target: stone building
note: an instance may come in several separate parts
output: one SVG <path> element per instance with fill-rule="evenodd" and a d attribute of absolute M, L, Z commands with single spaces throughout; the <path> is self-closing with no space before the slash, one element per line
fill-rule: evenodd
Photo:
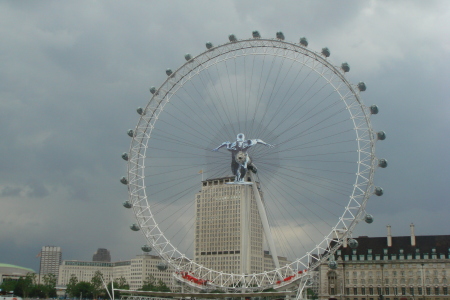
<path fill-rule="evenodd" d="M 450 299 L 449 293 L 450 255 L 450 235 L 416 236 L 414 232 L 414 225 L 410 224 L 411 236 L 403 236 L 393 237 L 391 233 L 391 227 L 387 226 L 388 232 L 387 237 L 369 237 L 365 236 L 357 238 L 358 247 L 353 249 L 344 243 L 335 254 L 335 259 L 338 265 L 336 269 L 332 269 L 326 264 L 322 264 L 319 268 L 319 299 L 360 300 L 443 300 Z"/>

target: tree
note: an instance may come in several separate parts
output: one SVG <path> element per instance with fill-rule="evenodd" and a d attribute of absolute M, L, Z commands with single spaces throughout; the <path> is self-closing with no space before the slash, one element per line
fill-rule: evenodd
<path fill-rule="evenodd" d="M 28 272 L 25 277 L 20 277 L 16 285 L 13 293 L 24 298 L 28 298 L 31 291 L 36 283 L 36 274 L 34 273 Z"/>
<path fill-rule="evenodd" d="M 78 278 L 74 275 L 76 274 L 71 274 L 71 278 L 70 278 L 68 283 L 66 287 L 66 292 L 69 296 L 74 297 L 79 295 L 75 294 L 75 288 L 78 283 Z"/>
<path fill-rule="evenodd" d="M 14 291 L 16 287 L 17 283 L 17 281 L 15 280 L 5 280 L 0 284 L 0 288 L 2 291 L 9 292 Z"/>
<path fill-rule="evenodd" d="M 155 291 L 156 289 L 156 280 L 153 275 L 148 275 L 146 279 L 143 281 L 143 285 L 141 289 L 143 291 Z"/>
<path fill-rule="evenodd" d="M 50 298 L 51 297 L 56 296 L 56 284 L 57 282 L 56 275 L 52 273 L 47 273 L 49 274 L 45 274 L 43 278 L 44 283 L 43 284 L 43 291 L 45 295 L 46 298 Z"/>
<path fill-rule="evenodd" d="M 162 292 L 171 292 L 170 288 L 161 280 L 158 280 L 158 285 L 156 286 L 156 290 Z"/>
<path fill-rule="evenodd" d="M 130 289 L 130 285 L 129 285 L 126 280 L 122 275 L 120 278 L 116 278 L 114 281 L 114 288 L 117 289 L 121 289 L 128 290 Z M 118 298 L 117 299 L 121 297 L 121 295 L 119 291 L 115 290 L 114 293 L 114 298 Z M 107 289 L 110 295 L 112 295 L 111 282 L 109 282 L 107 286 Z"/>
<path fill-rule="evenodd" d="M 92 293 L 94 298 L 96 299 L 99 294 L 101 293 L 102 289 L 103 279 L 103 275 L 101 271 L 97 270 L 91 280 Z"/>
<path fill-rule="evenodd" d="M 74 297 L 80 297 L 87 298 L 91 298 L 93 294 L 92 291 L 92 287 L 91 283 L 82 281 L 76 284 L 74 290 Z"/>

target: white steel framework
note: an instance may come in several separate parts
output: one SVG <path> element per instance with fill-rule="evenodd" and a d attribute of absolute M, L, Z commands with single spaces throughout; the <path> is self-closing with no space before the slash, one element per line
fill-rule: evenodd
<path fill-rule="evenodd" d="M 147 106 L 143 109 L 133 134 L 128 156 L 128 169 L 127 182 L 130 202 L 139 228 L 153 249 L 177 271 L 174 277 L 195 289 L 211 289 L 256 291 L 268 288 L 282 289 L 300 283 L 350 236 L 356 225 L 365 215 L 365 206 L 374 189 L 373 178 L 377 162 L 375 155 L 376 135 L 371 128 L 369 108 L 362 103 L 358 87 L 347 80 L 344 70 L 331 64 L 325 56 L 301 45 L 278 39 L 254 38 L 230 42 L 212 48 L 190 59 L 175 71 L 167 71 L 168 76 L 162 85 L 155 90 Z M 216 140 L 214 134 L 229 131 L 228 139 L 242 129 L 246 129 L 246 136 L 270 133 L 280 141 L 275 148 L 276 156 L 265 150 L 253 153 L 262 160 L 257 162 L 259 180 L 266 194 L 277 199 L 290 196 L 295 198 L 297 191 L 288 189 L 298 185 L 298 195 L 319 195 L 318 200 L 311 201 L 317 207 L 308 211 L 308 203 L 299 210 L 306 212 L 300 223 L 317 214 L 317 221 L 311 221 L 317 230 L 309 237 L 313 245 L 286 265 L 279 266 L 276 246 L 280 247 L 280 237 L 276 243 L 270 233 L 270 215 L 274 211 L 268 210 L 268 217 L 262 219 L 267 242 L 275 261 L 275 268 L 258 274 L 235 274 L 209 269 L 190 259 L 190 255 L 179 249 L 183 243 L 177 241 L 175 226 L 181 219 L 186 218 L 186 233 L 193 222 L 185 213 L 175 217 L 162 213 L 162 205 L 174 205 L 171 209 L 183 212 L 187 211 L 187 206 L 176 206 L 176 200 L 183 199 L 195 205 L 195 187 L 187 187 L 183 184 L 193 178 L 185 170 L 192 168 L 211 177 L 217 168 L 225 166 L 229 174 L 228 158 L 217 158 L 222 165 L 213 163 L 217 157 L 207 153 Z M 346 152 L 353 152 L 352 171 L 340 174 L 338 166 L 348 163 L 337 160 L 321 160 L 320 155 L 332 158 Z M 330 211 L 329 216 L 339 214 L 326 232 L 321 229 L 319 211 Z M 328 167 L 310 167 L 313 160 L 299 159 L 299 153 L 309 153 L 308 144 L 316 153 L 307 154 Z M 336 140 L 336 136 L 344 136 L 350 131 L 353 137 L 349 141 L 352 151 L 340 148 L 344 141 Z M 330 193 L 345 194 L 346 202 L 331 199 Z M 290 73 L 294 68 L 307 73 L 301 80 Z M 193 166 L 186 162 L 180 163 L 183 157 L 187 160 L 207 159 Z M 302 143 L 302 150 L 291 141 L 306 137 L 310 139 Z M 348 126 L 343 131 L 326 133 L 341 124 Z M 347 115 L 343 121 L 327 122 L 337 115 Z M 353 182 L 341 183 L 352 172 Z M 290 130 L 294 133 L 287 139 L 279 138 Z M 269 183 L 264 187 L 264 175 L 270 173 Z M 182 276 L 187 271 L 195 281 L 189 280 Z M 240 68 L 247 70 L 243 74 L 232 74 Z M 263 204 L 259 198 L 260 215 L 264 212 Z M 320 102 L 315 103 L 315 96 L 322 93 Z M 173 218 L 171 225 L 162 225 L 169 218 Z M 308 170 L 313 170 L 307 177 L 299 179 Z M 201 182 L 199 175 L 194 173 L 198 186 Z M 284 113 L 281 117 L 274 116 L 276 112 Z M 330 206 L 342 207 L 340 212 Z M 267 77 L 256 79 L 259 73 Z M 286 89 L 283 100 L 280 91 Z M 170 129 L 158 135 L 164 127 Z M 323 147 L 332 149 L 321 153 Z M 197 149 L 191 152 L 182 147 Z M 258 64 L 266 64 L 256 71 Z M 300 234 L 296 239 L 304 241 Z M 288 241 L 296 238 L 284 237 Z M 340 184 L 349 186 L 341 189 Z M 214 106 L 218 112 L 210 110 Z M 264 157 L 269 157 L 264 165 Z M 302 171 L 296 168 L 301 164 Z M 163 177 L 169 173 L 174 176 Z"/>

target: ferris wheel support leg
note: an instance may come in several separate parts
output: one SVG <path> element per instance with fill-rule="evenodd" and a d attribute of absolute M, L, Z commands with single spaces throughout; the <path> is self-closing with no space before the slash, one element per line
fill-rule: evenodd
<path fill-rule="evenodd" d="M 309 277 L 308 276 L 304 276 L 300 281 L 297 292 L 296 300 L 302 300 L 307 298 L 305 294 L 304 296 L 304 292 L 308 282 Z"/>
<path fill-rule="evenodd" d="M 269 249 L 272 255 L 272 259 L 277 270 L 280 268 L 278 257 L 273 238 L 271 232 L 267 217 L 266 211 L 261 199 L 260 194 L 258 190 L 258 186 L 254 178 L 253 172 L 249 172 L 251 180 L 253 183 L 252 185 L 253 191 L 257 205 L 258 210 L 261 220 L 266 239 L 268 243 Z"/>

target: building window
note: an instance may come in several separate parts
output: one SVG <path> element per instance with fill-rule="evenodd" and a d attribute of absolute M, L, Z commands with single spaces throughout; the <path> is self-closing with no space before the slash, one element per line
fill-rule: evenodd
<path fill-rule="evenodd" d="M 409 290 L 410 295 L 414 295 L 414 287 L 410 287 L 410 292 Z"/>
<path fill-rule="evenodd" d="M 389 295 L 389 287 L 386 287 L 385 290 L 385 295 Z"/>
<path fill-rule="evenodd" d="M 356 295 L 357 295 L 357 288 L 353 288 L 353 294 Z"/>
<path fill-rule="evenodd" d="M 431 288 L 429 287 L 426 288 L 426 293 L 427 295 L 431 295 Z"/>
<path fill-rule="evenodd" d="M 443 287 L 443 295 L 448 295 L 448 288 L 447 287 Z"/>
<path fill-rule="evenodd" d="M 367 294 L 366 293 L 364 286 L 362 289 L 361 287 L 361 294 L 363 295 Z"/>
<path fill-rule="evenodd" d="M 350 289 L 348 288 L 346 288 L 346 295 L 349 295 L 350 293 Z"/>
<path fill-rule="evenodd" d="M 435 287 L 435 292 L 434 290 L 435 295 L 439 295 L 439 287 Z"/>
<path fill-rule="evenodd" d="M 369 289 L 369 295 L 374 295 L 374 291 L 372 287 L 370 288 Z"/>
<path fill-rule="evenodd" d="M 330 295 L 335 295 L 335 288 L 330 288 Z"/>

